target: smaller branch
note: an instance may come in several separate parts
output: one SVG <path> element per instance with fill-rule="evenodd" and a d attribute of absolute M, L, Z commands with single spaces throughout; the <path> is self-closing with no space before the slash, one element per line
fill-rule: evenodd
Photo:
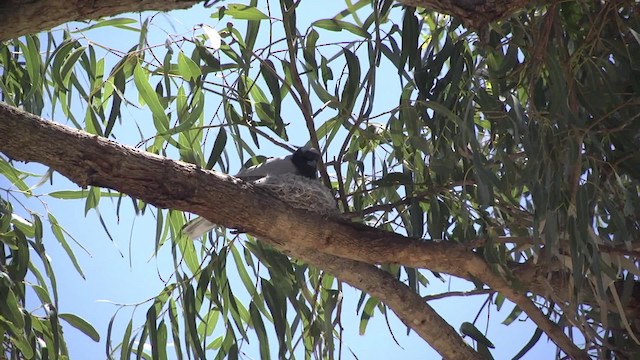
<path fill-rule="evenodd" d="M 458 296 L 462 296 L 462 297 L 478 295 L 492 294 L 496 292 L 495 290 L 491 289 L 475 289 L 477 290 L 465 291 L 455 291 L 438 294 L 433 295 L 423 296 L 422 299 L 426 301 L 436 300 L 451 297 Z"/>
<path fill-rule="evenodd" d="M 544 331 L 556 344 L 561 350 L 571 356 L 572 359 L 589 359 L 588 354 L 580 349 L 576 345 L 564 332 L 562 328 L 552 321 L 529 299 L 525 293 L 516 290 L 509 285 L 501 276 L 497 274 L 483 261 L 478 258 L 473 264 L 468 264 L 468 268 L 473 271 L 472 273 L 479 274 L 482 281 L 520 307 L 540 329 Z"/>
<path fill-rule="evenodd" d="M 278 241 L 260 237 L 261 241 L 268 243 L 282 252 L 334 275 L 338 279 L 380 300 L 394 312 L 406 326 L 413 330 L 446 359 L 482 359 L 482 357 L 467 344 L 452 326 L 448 324 L 445 320 L 414 291 L 391 275 L 375 266 L 360 262 L 322 253 L 312 249 L 307 249 L 297 246 L 293 247 L 288 244 L 286 248 L 280 245 Z"/>

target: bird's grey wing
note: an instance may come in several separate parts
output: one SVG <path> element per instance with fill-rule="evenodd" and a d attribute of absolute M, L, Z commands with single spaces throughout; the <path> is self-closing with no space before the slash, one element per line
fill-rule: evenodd
<path fill-rule="evenodd" d="M 186 224 L 182 229 L 182 233 L 187 236 L 191 239 L 194 240 L 200 237 L 215 227 L 216 225 L 202 217 L 197 217 Z"/>
<path fill-rule="evenodd" d="M 237 173 L 235 176 L 244 180 L 256 180 L 267 176 L 268 175 L 278 175 L 288 173 L 296 174 L 298 172 L 295 166 L 291 160 L 291 155 L 288 156 L 269 159 L 261 164 L 244 169 Z"/>

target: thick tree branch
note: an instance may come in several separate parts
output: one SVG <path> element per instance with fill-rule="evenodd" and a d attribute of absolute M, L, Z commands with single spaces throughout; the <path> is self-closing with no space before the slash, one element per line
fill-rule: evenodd
<path fill-rule="evenodd" d="M 202 1 L 192 0 L 92 0 L 36 0 L 32 1 L 16 0 L 5 0 L 0 3 L 0 24 L 10 24 L 10 26 L 0 25 L 0 41 L 18 37 L 27 34 L 40 32 L 68 22 L 94 19 L 126 13 L 145 11 L 165 11 L 188 8 Z M 469 27 L 475 29 L 481 29 L 490 23 L 506 17 L 513 13 L 530 5 L 531 1 L 521 0 L 503 0 L 497 1 L 475 0 L 399 0 L 403 5 L 421 7 L 458 17 Z M 547 1 L 547 3 L 557 3 L 557 0 Z"/>
<path fill-rule="evenodd" d="M 316 215 L 302 211 L 296 211 L 257 188 L 226 175 L 204 170 L 192 165 L 150 154 L 37 117 L 0 102 L 0 151 L 16 160 L 38 162 L 49 166 L 82 187 L 91 185 L 113 189 L 161 208 L 172 208 L 196 213 L 215 223 L 230 227 L 239 227 L 259 238 L 277 239 L 280 246 L 286 249 L 298 247 L 312 249 L 343 258 L 371 264 L 398 264 L 446 273 L 467 279 L 477 278 L 515 303 L 564 351 L 575 359 L 587 358 L 556 324 L 547 319 L 544 315 L 523 292 L 515 290 L 482 259 L 461 245 L 445 242 L 428 242 L 377 229 L 330 219 L 323 221 Z"/>
<path fill-rule="evenodd" d="M 79 0 L 72 1 L 68 0 L 37 0 L 33 1 L 15 0 L 5 0 L 0 2 L 0 42 L 27 34 L 40 32 L 68 22 L 95 19 L 125 13 L 145 11 L 165 11 L 188 8 L 201 1 L 195 0 Z"/>

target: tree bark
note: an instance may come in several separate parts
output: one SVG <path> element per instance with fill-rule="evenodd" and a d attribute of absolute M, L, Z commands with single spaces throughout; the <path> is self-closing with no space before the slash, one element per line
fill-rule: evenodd
<path fill-rule="evenodd" d="M 43 31 L 68 22 L 95 19 L 126 13 L 146 11 L 167 11 L 187 8 L 204 1 L 192 0 L 77 0 L 34 0 L 30 1 L 18 0 L 5 0 L 0 3 L 0 35 L 0 41 L 11 39 L 24 35 Z M 457 17 L 461 19 L 466 26 L 472 29 L 483 29 L 490 23 L 506 17 L 530 4 L 528 0 L 502 0 L 498 1 L 478 0 L 399 0 L 398 2 L 407 6 L 421 7 Z M 558 1 L 546 1 L 552 3 Z"/>
<path fill-rule="evenodd" d="M 165 11 L 188 8 L 201 1 L 195 0 L 71 0 L 34 0 L 30 1 L 20 0 L 2 0 L 0 4 L 0 42 L 27 34 L 40 32 L 68 22 L 95 19 L 129 12 L 152 11 Z"/>
<path fill-rule="evenodd" d="M 514 289 L 481 258 L 463 246 L 449 242 L 426 241 L 356 224 L 348 223 L 334 219 L 324 219 L 312 213 L 294 210 L 265 191 L 227 175 L 201 169 L 194 165 L 172 160 L 136 149 L 40 118 L 0 102 L 0 151 L 15 160 L 39 162 L 52 168 L 82 187 L 97 186 L 115 190 L 159 207 L 193 212 L 225 227 L 242 229 L 258 238 L 273 239 L 277 246 L 285 250 L 310 249 L 324 254 L 369 264 L 396 264 L 446 273 L 470 280 L 477 278 L 516 304 L 562 349 L 574 359 L 587 359 L 586 355 L 563 333 L 562 329 L 548 319 L 523 292 Z"/>

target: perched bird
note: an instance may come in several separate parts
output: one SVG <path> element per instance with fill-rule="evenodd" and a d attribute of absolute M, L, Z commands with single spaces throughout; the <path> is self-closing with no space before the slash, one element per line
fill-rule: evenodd
<path fill-rule="evenodd" d="M 319 151 L 313 148 L 305 148 L 304 147 L 296 150 L 293 154 L 283 157 L 269 159 L 262 163 L 240 171 L 234 176 L 247 181 L 254 181 L 269 175 L 295 174 L 312 179 L 317 179 L 317 164 L 320 157 Z"/>
<path fill-rule="evenodd" d="M 313 148 L 302 147 L 296 150 L 293 154 L 282 157 L 269 159 L 262 163 L 240 171 L 234 176 L 243 180 L 254 182 L 267 177 L 274 178 L 284 175 L 290 175 L 306 179 L 317 180 L 317 166 L 320 155 L 319 151 Z M 181 232 L 192 239 L 198 238 L 215 227 L 214 224 L 202 217 L 198 217 L 185 225 Z"/>

